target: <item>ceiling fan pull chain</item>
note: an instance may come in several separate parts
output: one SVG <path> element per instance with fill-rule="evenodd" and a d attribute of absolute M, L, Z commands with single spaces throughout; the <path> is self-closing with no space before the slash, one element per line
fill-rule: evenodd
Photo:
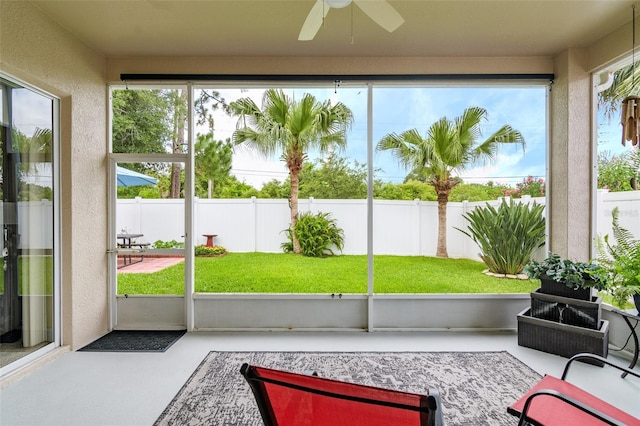
<path fill-rule="evenodd" d="M 354 8 L 353 1 L 350 6 L 351 20 L 351 39 L 350 44 L 354 44 L 354 14 L 353 9 Z"/>

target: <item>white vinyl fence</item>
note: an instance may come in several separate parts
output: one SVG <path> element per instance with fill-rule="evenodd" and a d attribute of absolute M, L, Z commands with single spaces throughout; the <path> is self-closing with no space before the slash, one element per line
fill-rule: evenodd
<path fill-rule="evenodd" d="M 224 246 L 229 252 L 282 252 L 281 244 L 287 240 L 284 231 L 289 225 L 289 212 L 288 201 L 283 199 L 196 199 L 194 208 L 196 244 L 205 244 L 204 234 L 217 234 L 214 244 Z M 438 222 L 437 211 L 437 202 L 373 200 L 373 254 L 434 256 L 436 252 Z M 183 241 L 184 231 L 184 200 L 150 199 L 117 200 L 117 231 L 145 234 L 139 242 L 171 241 Z M 331 200 L 310 198 L 299 200 L 299 213 L 308 211 L 330 213 L 345 234 L 343 254 L 367 254 L 367 200 Z M 611 232 L 611 211 L 617 205 L 620 210 L 620 223 L 640 238 L 640 191 L 613 193 L 599 190 L 597 209 L 597 231 L 600 236 Z M 447 209 L 447 249 L 450 257 L 478 259 L 478 247 L 473 241 L 455 228 L 466 229 L 467 223 L 463 215 L 478 206 L 485 206 L 487 201 L 479 202 L 449 202 Z M 520 202 L 544 204 L 545 198 L 523 197 Z M 488 202 L 496 207 L 501 200 Z M 546 250 L 542 248 L 537 254 L 544 255 Z"/>

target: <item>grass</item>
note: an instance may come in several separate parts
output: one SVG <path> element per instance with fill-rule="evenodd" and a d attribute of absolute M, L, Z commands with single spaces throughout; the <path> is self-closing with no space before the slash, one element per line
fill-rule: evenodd
<path fill-rule="evenodd" d="M 345 255 L 326 258 L 313 258 L 290 254 L 254 253 L 230 253 L 223 257 L 215 258 L 195 257 L 195 291 L 214 293 L 326 293 L 361 294 L 367 292 L 367 256 L 355 256 Z M 374 292 L 382 293 L 528 293 L 539 287 L 539 281 L 506 279 L 490 277 L 480 273 L 486 268 L 483 263 L 466 259 L 446 259 L 417 256 L 381 256 L 374 256 Z M 151 274 L 132 274 L 122 273 L 118 275 L 118 294 L 155 294 L 182 295 L 184 267 L 182 263 Z"/>
<path fill-rule="evenodd" d="M 27 294 L 36 295 L 40 294 L 49 295 L 53 294 L 53 261 L 52 256 L 18 256 L 18 294 L 22 295 Z M 4 273 L 0 272 L 0 294 L 4 294 Z"/>

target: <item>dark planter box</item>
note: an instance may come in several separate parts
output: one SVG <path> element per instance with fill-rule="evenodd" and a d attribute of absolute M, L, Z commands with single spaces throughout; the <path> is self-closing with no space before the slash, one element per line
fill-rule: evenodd
<path fill-rule="evenodd" d="M 531 293 L 531 316 L 533 317 L 596 330 L 600 328 L 601 314 L 601 305 L 602 299 L 599 297 L 592 297 L 590 302 L 566 297 L 552 295 L 541 293 L 539 289 Z"/>
<path fill-rule="evenodd" d="M 539 318 L 532 317 L 529 308 L 517 315 L 518 331 L 518 345 L 569 358 L 577 353 L 591 353 L 607 358 L 608 350 L 609 321 L 602 320 L 598 330 L 564 324 Z M 598 365 L 603 363 L 591 362 Z"/>
<path fill-rule="evenodd" d="M 560 283 L 547 278 L 541 277 L 540 279 L 541 283 L 540 292 L 542 293 L 587 301 L 591 301 L 592 295 L 591 288 L 582 288 L 575 290 L 573 288 L 567 287 L 564 283 Z"/>

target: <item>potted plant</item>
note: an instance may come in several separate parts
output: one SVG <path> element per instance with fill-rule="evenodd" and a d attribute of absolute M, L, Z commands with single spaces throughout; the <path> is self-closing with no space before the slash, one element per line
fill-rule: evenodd
<path fill-rule="evenodd" d="M 608 270 L 604 267 L 594 262 L 579 262 L 568 259 L 562 259 L 558 254 L 550 254 L 547 258 L 540 262 L 533 260 L 524 268 L 524 272 L 532 279 L 540 279 L 541 283 L 540 293 L 543 293 L 590 301 L 592 296 L 592 289 L 599 290 L 603 290 L 607 287 L 609 276 Z"/>
<path fill-rule="evenodd" d="M 609 240 L 609 235 L 597 240 L 598 260 L 610 272 L 610 280 L 606 290 L 613 298 L 614 305 L 623 308 L 632 296 L 637 310 L 640 314 L 640 239 L 634 239 L 633 235 L 627 229 L 620 227 L 618 217 L 618 207 L 612 210 L 612 227 L 615 244 Z"/>

